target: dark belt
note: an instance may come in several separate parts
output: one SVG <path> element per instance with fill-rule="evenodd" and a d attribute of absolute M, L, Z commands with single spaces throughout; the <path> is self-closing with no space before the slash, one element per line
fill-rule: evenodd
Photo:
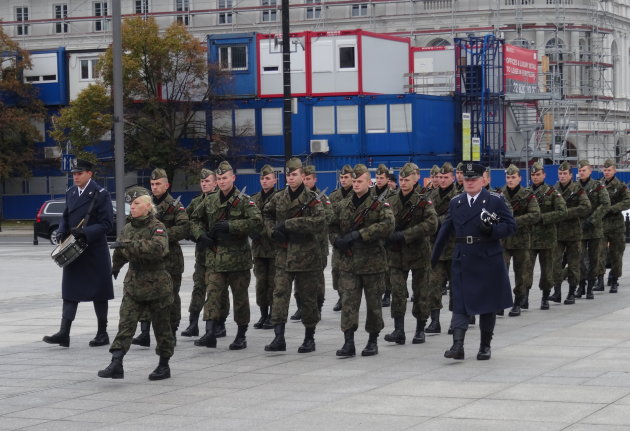
<path fill-rule="evenodd" d="M 493 242 L 497 240 L 487 237 L 483 237 L 467 236 L 465 237 L 456 237 L 455 241 L 458 243 L 473 244 L 478 243 L 489 242 Z"/>
<path fill-rule="evenodd" d="M 150 271 L 163 270 L 166 268 L 165 267 L 164 263 L 157 264 L 135 263 L 131 263 L 129 264 L 129 268 L 130 270 L 139 271 Z"/>

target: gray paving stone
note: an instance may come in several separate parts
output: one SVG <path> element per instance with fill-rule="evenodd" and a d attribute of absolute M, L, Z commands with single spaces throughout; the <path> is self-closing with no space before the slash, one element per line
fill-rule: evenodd
<path fill-rule="evenodd" d="M 445 418 L 434 418 L 408 429 L 410 431 L 503 431 L 507 430 L 514 431 L 549 431 L 562 430 L 566 428 L 566 424 L 558 423 L 520 421 L 516 423 L 511 421 L 489 420 L 484 420 L 467 418 L 463 419 Z"/>
<path fill-rule="evenodd" d="M 627 428 L 630 423 L 630 408 L 626 405 L 609 405 L 603 407 L 579 422 L 589 424 L 621 425 L 625 425 Z"/>

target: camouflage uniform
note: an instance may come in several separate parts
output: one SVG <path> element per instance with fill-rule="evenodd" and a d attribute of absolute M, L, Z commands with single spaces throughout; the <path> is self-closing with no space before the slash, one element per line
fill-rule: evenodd
<path fill-rule="evenodd" d="M 404 329 L 404 319 L 406 308 L 407 279 L 410 271 L 412 276 L 413 304 L 412 313 L 417 321 L 417 335 L 414 339 L 414 344 L 424 342 L 424 328 L 431 309 L 428 296 L 429 288 L 430 256 L 431 252 L 430 239 L 435 233 L 437 226 L 437 217 L 431 201 L 426 195 L 422 196 L 415 192 L 415 187 L 407 196 L 403 195 L 402 191 L 388 200 L 396 222 L 395 229 L 388 239 L 386 245 L 392 291 L 391 315 L 395 323 L 395 329 L 393 333 L 386 336 L 386 340 L 404 344 L 405 340 Z M 417 165 L 408 162 L 400 171 L 400 177 L 406 177 L 417 171 Z M 397 240 L 397 236 L 403 239 Z"/>
<path fill-rule="evenodd" d="M 510 260 L 514 260 L 514 269 L 515 285 L 513 291 L 515 297 L 512 315 L 520 315 L 520 306 L 525 304 L 528 292 L 527 287 L 532 285 L 533 271 L 530 254 L 531 246 L 531 226 L 540 220 L 540 209 L 534 195 L 529 188 L 523 188 L 519 186 L 512 190 L 505 186 L 500 190 L 509 205 L 512 209 L 517 228 L 516 234 L 503 240 L 504 252 L 504 260 L 509 270 Z M 513 175 L 520 172 L 513 164 L 506 169 L 506 175 Z"/>
<path fill-rule="evenodd" d="M 539 286 L 542 292 L 542 296 L 541 309 L 549 309 L 548 300 L 551 288 L 553 284 L 553 255 L 554 249 L 557 243 L 557 232 L 556 223 L 563 219 L 567 212 L 567 207 L 564 200 L 558 191 L 543 182 L 539 186 L 533 185 L 532 188 L 540 209 L 541 217 L 539 221 L 532 226 L 531 237 L 531 259 L 532 269 L 535 265 L 537 255 L 538 256 L 541 270 Z M 532 164 L 532 173 L 542 171 L 544 167 L 539 163 Z M 532 285 L 527 285 L 528 293 Z"/>
<path fill-rule="evenodd" d="M 140 316 L 148 313 L 153 323 L 155 336 L 157 341 L 156 352 L 160 357 L 170 358 L 174 352 L 175 341 L 170 324 L 170 308 L 173 302 L 173 292 L 171 278 L 164 265 L 169 252 L 169 243 L 166 228 L 154 215 L 150 214 L 144 217 L 132 218 L 124 227 L 117 241 L 124 245 L 114 250 L 112 271 L 117 274 L 125 263 L 130 263 L 124 282 L 124 294 L 121 304 L 118 334 L 110 347 L 110 352 L 121 349 L 124 354 L 128 351 Z"/>
<path fill-rule="evenodd" d="M 458 193 L 460 193 L 464 192 L 464 187 L 462 182 L 461 184 L 456 180 L 454 184 L 455 184 L 455 187 Z M 459 162 L 461 163 L 458 163 L 456 168 L 456 172 L 462 172 L 463 174 L 463 162 Z"/>
<path fill-rule="evenodd" d="M 394 190 L 390 189 L 387 185 L 382 188 L 375 186 L 370 188 L 370 191 L 375 199 L 382 195 L 384 192 L 384 198 L 387 202 L 392 196 L 398 195 L 398 189 Z M 387 307 L 391 305 L 391 299 L 392 287 L 390 277 L 390 271 L 388 266 L 385 276 L 385 292 L 383 296 L 382 303 L 383 307 Z M 389 170 L 384 164 L 380 164 L 377 169 L 376 174 L 382 174 L 384 173 L 389 174 Z M 405 287 L 405 293 L 407 299 L 408 293 Z M 387 249 L 385 251 L 387 254 Z"/>
<path fill-rule="evenodd" d="M 603 218 L 609 210 L 610 206 L 610 198 L 605 185 L 600 182 L 589 177 L 585 182 L 578 180 L 578 183 L 584 190 L 591 203 L 591 210 L 582 221 L 582 252 L 581 263 L 582 261 L 580 288 L 575 296 L 579 298 L 582 295 L 585 282 L 588 280 L 587 297 L 591 298 L 599 263 L 600 250 L 603 240 Z M 579 167 L 590 166 L 589 161 L 583 160 L 579 162 Z"/>
<path fill-rule="evenodd" d="M 565 255 L 568 268 L 568 280 L 570 288 L 566 304 L 574 303 L 574 294 L 580 279 L 580 265 L 582 230 L 581 225 L 581 219 L 590 213 L 590 202 L 584 191 L 577 182 L 571 182 L 564 187 L 559 181 L 554 187 L 562 196 L 566 203 L 567 213 L 557 222 L 557 244 L 554 250 L 554 295 L 550 299 L 556 302 L 560 302 L 561 296 L 561 286 L 563 278 L 563 262 Z M 572 169 L 566 161 L 560 165 L 559 170 L 566 171 Z"/>

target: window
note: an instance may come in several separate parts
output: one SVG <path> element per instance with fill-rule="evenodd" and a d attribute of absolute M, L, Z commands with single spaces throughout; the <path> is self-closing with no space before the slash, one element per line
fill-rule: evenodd
<path fill-rule="evenodd" d="M 334 134 L 334 106 L 314 106 L 313 109 L 313 134 Z"/>
<path fill-rule="evenodd" d="M 321 10 L 322 10 L 321 6 L 317 6 L 315 7 L 307 7 L 306 10 L 306 19 L 319 19 L 321 16 Z M 317 4 L 321 5 L 321 0 L 305 0 L 306 5 L 307 4 Z"/>
<path fill-rule="evenodd" d="M 149 13 L 149 0 L 135 0 L 135 13 L 138 14 L 145 14 Z"/>
<path fill-rule="evenodd" d="M 393 104 L 389 106 L 390 110 L 390 133 L 405 133 L 412 132 L 412 108 L 411 104 Z"/>
<path fill-rule="evenodd" d="M 232 12 L 220 12 L 218 15 L 218 24 L 232 24 L 233 16 Z M 231 9 L 233 6 L 233 0 L 218 0 L 218 9 Z"/>
<path fill-rule="evenodd" d="M 342 134 L 358 134 L 358 106 L 347 105 L 349 106 L 337 106 L 337 133 Z"/>
<path fill-rule="evenodd" d="M 368 4 L 365 3 L 363 4 L 352 5 L 351 14 L 352 17 L 364 17 L 368 15 Z"/>
<path fill-rule="evenodd" d="M 65 20 L 68 15 L 68 4 L 57 4 L 53 6 L 53 15 L 55 19 Z M 55 30 L 55 33 L 59 34 L 68 32 L 68 23 L 64 22 L 55 22 L 54 26 Z"/>
<path fill-rule="evenodd" d="M 387 105 L 365 105 L 365 113 L 366 133 L 387 133 Z"/>
<path fill-rule="evenodd" d="M 24 22 L 29 20 L 29 8 L 25 6 L 15 7 L 15 20 L 19 22 Z M 16 34 L 20 36 L 29 35 L 29 25 L 25 24 L 18 24 L 16 27 Z"/>
<path fill-rule="evenodd" d="M 108 15 L 108 2 L 95 2 L 93 7 L 94 11 L 94 17 L 104 17 Z M 109 28 L 109 20 L 104 19 L 94 20 L 94 31 L 100 32 L 101 31 L 107 31 Z"/>
<path fill-rule="evenodd" d="M 234 111 L 235 115 L 235 134 L 238 136 L 255 136 L 256 132 L 255 127 L 255 109 L 237 109 Z"/>
<path fill-rule="evenodd" d="M 94 80 L 96 77 L 96 66 L 99 60 L 95 58 L 89 59 L 80 59 L 80 66 L 81 80 Z"/>
<path fill-rule="evenodd" d="M 227 46 L 225 47 L 220 47 L 219 52 L 219 61 L 221 70 L 225 70 L 240 71 L 248 69 L 247 58 L 247 46 Z"/>
<path fill-rule="evenodd" d="M 353 46 L 347 47 L 349 46 L 340 46 L 339 49 L 339 69 L 356 69 L 355 58 L 355 47 Z"/>
<path fill-rule="evenodd" d="M 277 0 L 262 0 L 262 6 L 274 7 L 267 10 L 263 10 L 262 13 L 262 21 L 265 22 L 272 22 L 277 21 L 277 11 L 275 8 L 277 5 Z"/>
<path fill-rule="evenodd" d="M 177 12 L 190 12 L 190 4 L 189 0 L 175 0 L 175 6 Z M 185 15 L 177 15 L 176 20 L 179 24 L 187 26 L 190 25 L 190 14 L 186 13 Z"/>
<path fill-rule="evenodd" d="M 31 60 L 32 68 L 24 71 L 24 78 L 25 82 L 34 83 L 52 83 L 57 81 L 57 54 L 53 53 L 35 53 L 31 55 Z"/>
<path fill-rule="evenodd" d="M 264 108 L 261 110 L 262 130 L 262 136 L 277 136 L 283 134 L 282 125 L 282 108 Z"/>

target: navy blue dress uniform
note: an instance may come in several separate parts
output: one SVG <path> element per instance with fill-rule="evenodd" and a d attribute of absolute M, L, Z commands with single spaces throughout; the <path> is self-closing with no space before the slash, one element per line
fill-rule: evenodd
<path fill-rule="evenodd" d="M 465 192 L 454 197 L 450 202 L 447 215 L 437 235 L 432 255 L 432 264 L 436 263 L 453 230 L 456 240 L 452 258 L 451 283 L 453 302 L 453 347 L 445 353 L 445 357 L 464 359 L 463 343 L 470 316 L 479 314 L 482 342 L 478 359 L 490 359 L 490 344 L 496 318 L 496 312 L 512 306 L 512 301 L 508 273 L 503 258 L 503 249 L 499 240 L 514 234 L 516 227 L 514 219 L 502 196 L 482 188 L 471 206 L 469 202 L 470 196 Z M 483 166 L 472 163 L 464 163 L 463 167 L 465 179 L 481 178 L 484 170 Z M 480 217 L 483 209 L 496 215 L 497 219 L 491 226 L 483 223 Z"/>
<path fill-rule="evenodd" d="M 113 209 L 110 193 L 91 178 L 82 191 L 75 184 L 66 193 L 66 205 L 58 230 L 57 239 L 61 241 L 71 235 L 87 243 L 87 248 L 77 259 L 63 268 L 62 287 L 63 311 L 60 331 L 56 335 L 44 337 L 44 342 L 68 346 L 70 327 L 75 317 L 79 302 L 93 301 L 98 321 L 98 329 L 96 337 L 90 342 L 90 346 L 96 346 L 110 344 L 106 331 L 107 321 L 108 301 L 114 298 L 111 270 L 111 259 L 106 236 L 113 226 Z M 93 164 L 83 160 L 77 160 L 72 169 L 72 173 L 93 172 Z M 90 214 L 86 225 L 76 229 L 80 222 L 88 215 L 88 210 Z"/>

